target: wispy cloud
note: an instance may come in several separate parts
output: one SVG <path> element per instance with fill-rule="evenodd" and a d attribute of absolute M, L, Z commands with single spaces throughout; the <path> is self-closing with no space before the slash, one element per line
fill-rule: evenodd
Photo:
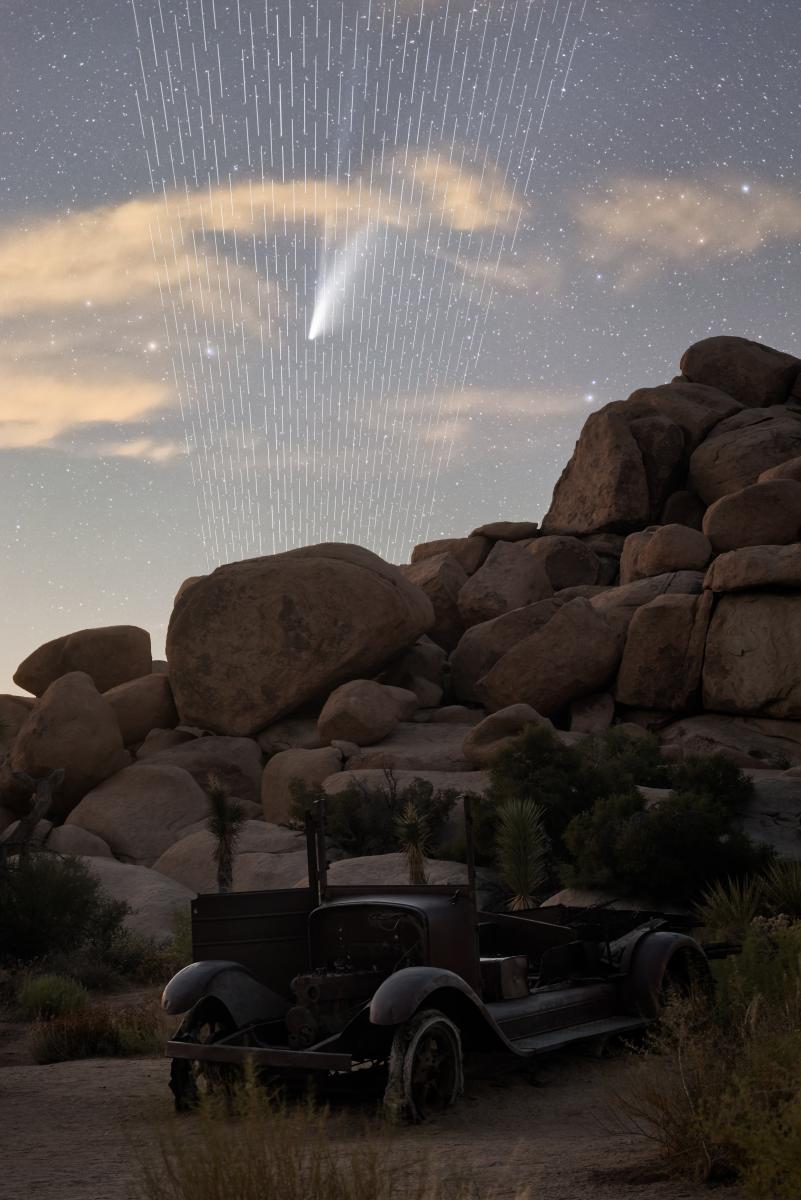
<path fill-rule="evenodd" d="M 595 261 L 615 268 L 622 283 L 629 285 L 670 263 L 703 264 L 716 257 L 751 254 L 771 242 L 796 238 L 801 232 L 801 196 L 785 187 L 721 175 L 700 182 L 687 179 L 661 181 L 645 177 L 627 176 L 609 181 L 606 187 L 575 205 L 575 214 L 583 239 L 584 252 Z"/>

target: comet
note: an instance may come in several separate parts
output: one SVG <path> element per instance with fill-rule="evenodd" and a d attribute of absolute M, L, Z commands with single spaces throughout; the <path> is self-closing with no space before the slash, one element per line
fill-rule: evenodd
<path fill-rule="evenodd" d="M 338 313 L 342 314 L 343 323 L 346 301 L 366 263 L 367 252 L 371 238 L 366 227 L 337 248 L 323 266 L 307 336 L 308 340 L 312 341 L 333 331 Z"/>

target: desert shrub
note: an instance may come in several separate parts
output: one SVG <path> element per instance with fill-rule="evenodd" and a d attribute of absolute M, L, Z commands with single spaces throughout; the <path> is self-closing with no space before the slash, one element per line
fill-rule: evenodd
<path fill-rule="evenodd" d="M 575 818 L 564 838 L 573 860 L 568 872 L 570 881 L 585 886 L 613 886 L 630 895 L 682 903 L 694 901 L 708 884 L 730 877 L 734 879 L 758 873 L 769 865 L 773 853 L 765 847 L 755 846 L 742 832 L 730 830 L 731 816 L 723 806 L 704 795 L 675 793 L 647 811 L 635 792 L 596 803 L 592 811 Z"/>
<path fill-rule="evenodd" d="M 332 796 L 325 796 L 326 833 L 330 841 L 349 858 L 393 852 L 399 849 L 398 831 L 405 806 L 412 803 L 420 819 L 425 819 L 428 840 L 435 845 L 458 795 L 454 790 L 436 791 L 430 783 L 420 779 L 400 788 L 391 773 L 387 772 L 387 788 L 355 783 Z M 301 822 L 312 803 L 320 798 L 319 790 L 306 786 L 300 781 L 294 781 L 292 787 L 292 815 L 294 821 Z"/>
<path fill-rule="evenodd" d="M 762 878 L 747 878 L 718 880 L 703 892 L 695 911 L 700 926 L 717 937 L 742 938 L 757 916 L 763 913 L 766 902 L 765 884 Z"/>
<path fill-rule="evenodd" d="M 163 1046 L 163 1026 L 158 1008 L 154 1005 L 145 1005 L 135 1008 L 114 1010 L 107 1006 L 93 1006 L 40 1023 L 34 1028 L 31 1045 L 34 1060 L 40 1064 L 95 1057 L 129 1057 L 157 1053 Z"/>
<path fill-rule="evenodd" d="M 410 1156 L 404 1139 L 393 1135 L 380 1120 L 360 1122 L 356 1127 L 310 1104 L 283 1105 L 247 1081 L 229 1093 L 228 1102 L 206 1101 L 197 1113 L 200 1137 L 188 1139 L 176 1122 L 159 1122 L 139 1148 L 141 1195 L 144 1200 L 308 1200 L 319 1197 L 333 1200 L 490 1200 L 496 1192 L 467 1179 L 452 1163 L 425 1151 Z M 512 1185 L 512 1171 L 501 1171 L 497 1191 L 512 1200 L 525 1200 L 527 1193 Z"/>
<path fill-rule="evenodd" d="M 542 808 L 545 831 L 555 844 L 560 844 L 563 833 L 572 818 L 591 804 L 594 797 L 587 795 L 587 783 L 592 774 L 575 748 L 563 745 L 551 730 L 543 726 L 531 726 L 497 755 L 490 769 L 489 799 L 496 808 L 510 801 L 533 800 Z"/>
<path fill-rule="evenodd" d="M 783 914 L 796 919 L 801 919 L 801 863 L 794 860 L 781 860 L 773 863 L 767 872 L 764 881 L 764 886 L 768 908 L 773 914 Z"/>
<path fill-rule="evenodd" d="M 654 735 L 644 731 L 639 737 L 614 726 L 602 734 L 594 735 L 579 742 L 575 749 L 578 757 L 585 765 L 592 780 L 591 788 L 594 795 L 608 795 L 623 792 L 637 785 L 653 787 L 672 787 L 670 766 L 661 757 L 659 741 Z"/>
<path fill-rule="evenodd" d="M 667 785 L 677 791 L 701 795 L 720 804 L 731 815 L 748 802 L 753 796 L 753 783 L 742 770 L 721 754 L 707 756 L 691 756 L 672 766 Z"/>
<path fill-rule="evenodd" d="M 497 866 L 502 879 L 511 894 L 507 907 L 512 911 L 519 911 L 535 907 L 537 895 L 548 877 L 549 842 L 544 828 L 543 811 L 534 801 L 525 799 L 512 799 L 499 806 L 498 815 Z"/>
<path fill-rule="evenodd" d="M 86 988 L 71 978 L 53 974 L 25 978 L 18 989 L 16 996 L 17 1007 L 25 1020 L 47 1020 L 77 1012 L 86 1007 L 89 1000 L 89 994 Z"/>
<path fill-rule="evenodd" d="M 748 931 L 741 955 L 715 964 L 717 995 L 711 1006 L 694 996 L 671 1003 L 641 1062 L 624 1102 L 642 1133 L 654 1139 L 666 1166 L 672 1171 L 697 1180 L 740 1180 L 747 1195 L 775 1200 L 795 1200 L 801 1193 L 801 926 L 784 921 L 757 919 Z"/>
<path fill-rule="evenodd" d="M 93 946 L 100 956 L 119 934 L 128 907 L 104 896 L 99 882 L 77 858 L 34 853 L 8 864 L 0 874 L 0 962 L 29 962 L 57 952 L 67 952 Z"/>

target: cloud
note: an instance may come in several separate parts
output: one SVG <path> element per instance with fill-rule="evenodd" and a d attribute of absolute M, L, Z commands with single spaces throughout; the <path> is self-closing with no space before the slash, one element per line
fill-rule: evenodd
<path fill-rule="evenodd" d="M 622 283 L 629 284 L 669 263 L 701 264 L 715 257 L 751 254 L 772 240 L 780 241 L 795 238 L 801 233 L 801 197 L 791 190 L 774 185 L 720 176 L 701 182 L 678 179 L 665 181 L 630 176 L 613 180 L 601 191 L 575 204 L 575 215 L 584 239 L 584 252 L 596 262 L 618 269 Z"/>
<path fill-rule="evenodd" d="M 104 443 L 99 447 L 98 452 L 105 457 L 133 458 L 147 462 L 165 463 L 185 454 L 186 450 L 185 444 L 175 440 L 159 441 L 151 437 L 140 437 L 127 442 L 118 442 Z"/>

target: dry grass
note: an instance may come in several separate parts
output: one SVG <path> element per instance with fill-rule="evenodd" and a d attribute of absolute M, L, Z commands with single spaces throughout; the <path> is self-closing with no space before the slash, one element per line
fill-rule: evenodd
<path fill-rule="evenodd" d="M 486 1192 L 479 1192 L 468 1179 L 451 1178 L 444 1182 L 435 1171 L 432 1157 L 425 1152 L 411 1163 L 403 1138 L 378 1119 L 365 1122 L 355 1137 L 353 1128 L 310 1103 L 290 1106 L 279 1102 L 250 1079 L 224 1100 L 208 1099 L 188 1122 L 186 1117 L 156 1126 L 148 1143 L 139 1149 L 140 1175 L 139 1200 L 279 1200 L 459 1200 L 490 1200 Z M 518 1190 L 514 1200 L 528 1200 L 528 1192 Z"/>
<path fill-rule="evenodd" d="M 32 1031 L 31 1048 L 35 1062 L 42 1064 L 97 1057 L 128 1057 L 158 1053 L 163 1047 L 165 1036 L 164 1020 L 157 1003 L 147 1003 L 132 1007 L 113 1009 L 106 1005 L 95 1005 L 35 1024 Z"/>

